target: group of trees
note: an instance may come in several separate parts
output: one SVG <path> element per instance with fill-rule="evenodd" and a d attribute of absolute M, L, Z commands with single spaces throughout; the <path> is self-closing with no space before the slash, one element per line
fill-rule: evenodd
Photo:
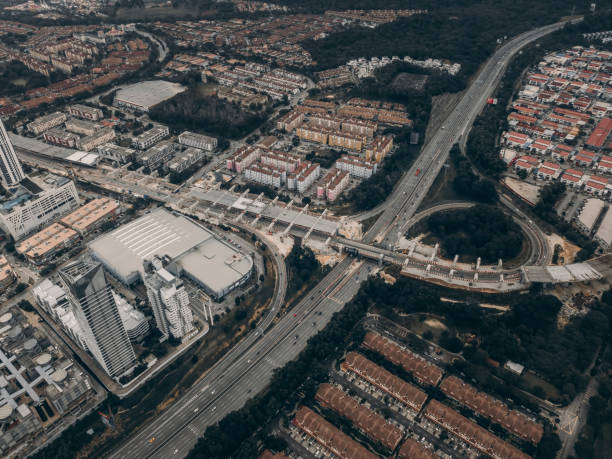
<path fill-rule="evenodd" d="M 53 72 L 47 77 L 37 72 L 30 70 L 22 63 L 18 61 L 12 61 L 7 63 L 3 63 L 0 67 L 0 96 L 12 96 L 24 94 L 27 90 L 35 88 L 44 87 L 65 77 L 61 72 Z"/>
<path fill-rule="evenodd" d="M 558 402 L 568 402 L 585 387 L 589 377 L 583 373 L 589 366 L 602 342 L 606 339 L 612 317 L 612 307 L 595 301 L 590 306 L 590 311 L 582 317 L 575 317 L 562 329 L 557 328 L 556 319 L 562 305 L 556 297 L 540 294 L 535 291 L 528 295 L 512 294 L 501 299 L 483 295 L 468 296 L 402 276 L 392 287 L 378 281 L 369 286 L 372 297 L 377 299 L 377 308 L 391 318 L 397 318 L 397 313 L 410 313 L 425 312 L 442 315 L 461 331 L 473 333 L 477 338 L 464 347 L 463 354 L 469 361 L 460 368 L 485 385 L 489 385 L 502 396 L 512 395 L 511 388 L 498 383 L 499 378 L 507 378 L 510 385 L 517 385 L 529 391 L 535 390 L 521 380 L 510 378 L 507 372 L 487 366 L 490 358 L 502 364 L 509 360 L 521 363 L 557 388 L 562 394 Z M 492 313 L 478 306 L 475 302 L 500 302 L 510 306 L 510 311 Z M 462 303 L 441 302 L 440 296 L 455 298 Z"/>
<path fill-rule="evenodd" d="M 288 269 L 289 279 L 288 291 L 295 292 L 299 290 L 305 282 L 307 282 L 315 271 L 320 266 L 313 253 L 309 247 L 303 247 L 298 243 L 296 242 L 285 261 Z"/>
<path fill-rule="evenodd" d="M 240 106 L 224 102 L 213 96 L 202 96 L 197 89 L 192 88 L 176 96 L 153 107 L 150 111 L 150 117 L 154 120 L 176 127 L 195 130 L 204 130 L 213 135 L 220 135 L 231 138 L 240 138 L 259 127 L 267 119 L 267 114 L 263 112 L 252 112 L 242 109 Z"/>
<path fill-rule="evenodd" d="M 450 152 L 450 157 L 452 165 L 454 168 L 455 176 L 452 183 L 453 190 L 461 197 L 485 203 L 492 203 L 498 201 L 498 194 L 494 184 L 491 180 L 485 178 L 481 178 L 474 173 L 470 161 L 461 152 L 458 145 L 454 144 Z"/>
<path fill-rule="evenodd" d="M 583 428 L 575 445 L 575 452 L 577 457 L 588 459 L 605 456 L 610 450 L 610 440 L 609 435 L 612 424 L 612 350 L 610 346 L 612 342 L 612 335 L 608 334 L 606 338 L 607 348 L 602 352 L 600 365 L 594 371 L 598 383 L 597 391 L 589 401 L 589 411 L 586 424 Z M 608 310 L 612 307 L 612 290 L 607 290 L 602 296 L 602 302 Z"/>
<path fill-rule="evenodd" d="M 377 56 L 408 55 L 418 59 L 435 58 L 445 59 L 462 64 L 464 78 L 473 74 L 479 66 L 494 50 L 498 39 L 547 23 L 572 12 L 572 5 L 563 0 L 548 0 L 535 4 L 527 0 L 504 0 L 493 2 L 470 0 L 456 1 L 444 0 L 433 3 L 424 0 L 411 3 L 411 7 L 429 8 L 429 13 L 400 19 L 371 29 L 355 26 L 345 31 L 333 34 L 322 40 L 306 41 L 305 46 L 321 68 L 329 68 L 341 65 L 354 58 Z M 318 0 L 299 1 L 299 7 L 310 9 L 324 5 Z M 341 3 L 350 4 L 349 8 L 359 8 L 354 2 L 340 1 L 333 5 L 325 4 L 324 9 L 339 8 Z M 371 8 L 380 8 L 371 0 L 357 2 Z M 284 0 L 285 3 L 291 4 L 297 0 Z M 385 8 L 393 8 L 387 2 Z M 587 8 L 578 6 L 578 10 Z"/>
<path fill-rule="evenodd" d="M 428 229 L 435 237 L 441 241 L 441 246 L 446 254 L 451 257 L 456 254 L 474 257 L 481 257 L 483 262 L 493 263 L 500 259 L 510 259 L 515 257 L 522 251 L 523 239 L 521 229 L 510 217 L 497 208 L 483 205 L 477 205 L 471 208 L 451 210 L 433 214 L 428 219 L 426 224 Z"/>

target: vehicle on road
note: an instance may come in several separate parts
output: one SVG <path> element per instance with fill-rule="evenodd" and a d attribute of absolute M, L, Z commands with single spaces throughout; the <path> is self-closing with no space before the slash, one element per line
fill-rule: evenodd
<path fill-rule="evenodd" d="M 417 169 L 415 175 L 416 176 L 418 176 L 420 174 L 421 170 L 422 169 Z"/>

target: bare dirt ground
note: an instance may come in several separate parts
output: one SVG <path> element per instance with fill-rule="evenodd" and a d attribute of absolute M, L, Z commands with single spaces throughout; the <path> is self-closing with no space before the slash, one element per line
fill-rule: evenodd
<path fill-rule="evenodd" d="M 550 247 L 552 251 L 556 245 L 562 246 L 558 256 L 558 260 L 557 264 L 561 265 L 565 264 L 569 264 L 573 262 L 575 258 L 577 253 L 580 251 L 580 247 L 573 244 L 566 239 L 559 235 L 555 233 L 546 236 Z"/>

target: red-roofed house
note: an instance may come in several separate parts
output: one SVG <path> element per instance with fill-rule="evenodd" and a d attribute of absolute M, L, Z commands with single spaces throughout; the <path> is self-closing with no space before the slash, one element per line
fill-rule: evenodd
<path fill-rule="evenodd" d="M 556 163 L 545 161 L 539 167 L 536 174 L 537 178 L 545 180 L 550 180 L 558 178 L 561 172 L 560 165 Z"/>
<path fill-rule="evenodd" d="M 608 179 L 594 175 L 589 178 L 585 184 L 585 191 L 600 196 L 607 191 Z"/>
<path fill-rule="evenodd" d="M 565 173 L 561 176 L 560 181 L 570 187 L 578 187 L 581 179 L 575 176 Z"/>
<path fill-rule="evenodd" d="M 575 165 L 584 166 L 589 166 L 594 162 L 595 158 L 595 154 L 584 149 L 574 156 L 573 161 Z"/>
<path fill-rule="evenodd" d="M 521 147 L 525 148 L 531 143 L 531 139 L 527 135 L 514 131 L 510 131 L 505 134 L 506 141 L 509 145 Z"/>
<path fill-rule="evenodd" d="M 537 139 L 531 144 L 530 149 L 530 151 L 534 152 L 541 155 L 547 154 L 552 148 L 553 146 L 552 141 L 544 139 Z"/>
<path fill-rule="evenodd" d="M 586 146 L 594 150 L 598 150 L 602 148 L 606 143 L 606 141 L 612 131 L 612 118 L 603 118 L 598 124 L 593 131 L 585 143 L 585 147 Z"/>
<path fill-rule="evenodd" d="M 552 152 L 551 156 L 555 159 L 559 161 L 567 161 L 569 158 L 573 150 L 573 148 L 569 146 L 563 144 L 560 144 L 556 145 Z"/>
<path fill-rule="evenodd" d="M 597 169 L 602 172 L 607 173 L 612 173 L 612 156 L 609 156 L 605 155 L 603 156 L 602 156 L 597 166 Z"/>

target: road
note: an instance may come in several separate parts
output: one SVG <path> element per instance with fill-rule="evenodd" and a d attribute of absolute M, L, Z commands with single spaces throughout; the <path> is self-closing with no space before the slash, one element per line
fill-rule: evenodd
<path fill-rule="evenodd" d="M 246 401 L 267 386 L 275 369 L 294 359 L 305 346 L 307 339 L 325 326 L 333 313 L 340 310 L 352 298 L 368 275 L 371 267 L 366 263 L 357 264 L 346 257 L 288 314 L 244 352 L 238 356 L 234 353 L 224 359 L 165 412 L 145 426 L 112 454 L 111 458 L 140 457 L 169 458 L 167 457 L 185 457 L 208 426 L 214 424 L 231 412 L 243 406 Z M 553 24 L 518 36 L 501 47 L 483 67 L 469 89 L 448 118 L 443 127 L 428 143 L 412 168 L 406 173 L 389 199 L 381 216 L 364 236 L 365 243 L 380 239 L 393 246 L 393 228 L 404 223 L 412 217 L 447 157 L 451 147 L 469 128 L 499 80 L 508 61 L 521 47 L 559 28 L 563 24 Z"/>

